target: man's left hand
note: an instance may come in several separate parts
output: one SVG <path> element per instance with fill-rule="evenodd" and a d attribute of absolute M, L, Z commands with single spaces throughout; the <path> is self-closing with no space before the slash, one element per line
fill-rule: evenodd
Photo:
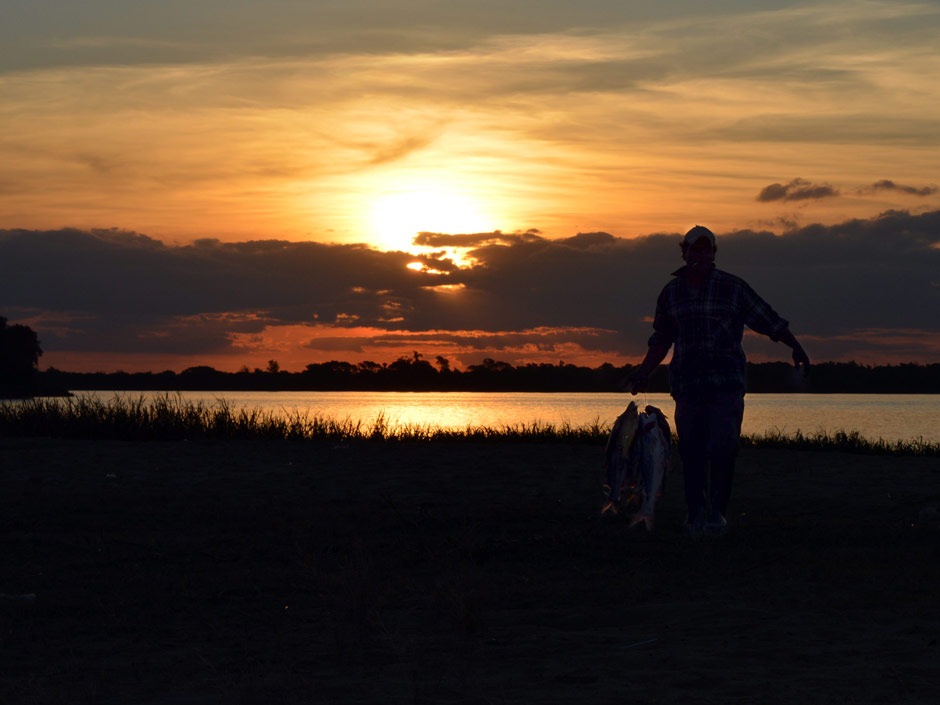
<path fill-rule="evenodd" d="M 792 358 L 794 363 L 794 367 L 799 368 L 802 364 L 804 375 L 808 374 L 811 365 L 808 356 L 800 344 L 796 343 L 793 347 Z"/>

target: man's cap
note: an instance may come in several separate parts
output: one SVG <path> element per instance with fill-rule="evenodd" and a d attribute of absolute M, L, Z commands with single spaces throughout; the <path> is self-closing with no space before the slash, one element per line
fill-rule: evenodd
<path fill-rule="evenodd" d="M 713 248 L 716 247 L 716 242 L 714 234 L 707 228 L 703 226 L 696 225 L 685 234 L 684 239 L 685 244 L 692 245 L 702 238 L 706 238 L 711 244 Z"/>

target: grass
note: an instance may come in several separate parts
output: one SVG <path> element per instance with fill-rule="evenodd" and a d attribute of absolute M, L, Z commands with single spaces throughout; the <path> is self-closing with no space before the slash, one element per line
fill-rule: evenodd
<path fill-rule="evenodd" d="M 721 541 L 690 542 L 680 528 L 685 511 L 680 482 L 672 484 L 657 507 L 657 531 L 630 530 L 625 516 L 600 517 L 600 446 L 583 444 L 457 443 L 95 443 L 3 441 L 4 492 L 0 494 L 0 525 L 5 540 L 1 592 L 36 595 L 30 602 L 0 598 L 4 663 L 0 679 L 0 703 L 47 705 L 82 703 L 432 703 L 436 705 L 597 702 L 812 703 L 932 702 L 938 683 L 935 642 L 940 635 L 936 526 L 914 524 L 920 508 L 937 504 L 934 460 L 770 451 L 750 456 L 736 493 L 736 527 Z M 735 679 L 714 678 L 728 662 L 735 662 Z M 885 498 L 887 477 L 894 499 Z"/>
<path fill-rule="evenodd" d="M 927 441 L 922 436 L 916 439 L 889 441 L 881 438 L 875 439 L 864 438 L 858 431 L 847 431 L 842 429 L 834 431 L 819 431 L 806 435 L 800 430 L 795 431 L 791 436 L 776 430 L 767 431 L 762 435 L 742 436 L 741 446 L 747 448 L 785 448 L 801 450 L 836 450 L 844 452 L 891 455 L 940 456 L 940 443 Z"/>
<path fill-rule="evenodd" d="M 104 402 L 96 397 L 60 398 L 40 398 L 19 402 L 0 404 L 0 435 L 86 439 L 135 440 L 316 440 L 342 443 L 369 441 L 394 442 L 463 441 L 486 440 L 604 444 L 611 427 L 597 419 L 591 424 L 576 426 L 566 423 L 557 425 L 540 421 L 493 427 L 484 425 L 453 429 L 417 424 L 394 424 L 380 414 L 372 424 L 348 418 L 340 419 L 299 412 L 283 414 L 257 409 L 234 408 L 223 399 L 210 404 L 167 394 L 153 399 L 119 396 Z M 762 435 L 742 435 L 741 446 L 747 448 L 782 448 L 893 455 L 940 456 L 940 443 L 920 439 L 891 441 L 865 438 L 856 431 L 822 431 L 806 434 L 798 429 L 792 436 L 771 430 Z"/>
<path fill-rule="evenodd" d="M 774 450 L 743 455 L 733 531 L 722 540 L 690 542 L 681 528 L 685 510 L 680 479 L 671 483 L 657 507 L 657 531 L 630 530 L 626 516 L 600 516 L 601 445 L 553 443 L 239 442 L 142 443 L 1 439 L 3 478 L 0 512 L 3 547 L 2 593 L 36 595 L 30 602 L 0 598 L 4 667 L 0 671 L 0 703 L 47 705 L 82 703 L 356 703 L 466 705 L 530 702 L 761 703 L 930 703 L 940 686 L 936 660 L 940 618 L 937 523 L 918 515 L 938 504 L 936 460 Z M 731 661 L 735 678 L 714 678 Z"/>

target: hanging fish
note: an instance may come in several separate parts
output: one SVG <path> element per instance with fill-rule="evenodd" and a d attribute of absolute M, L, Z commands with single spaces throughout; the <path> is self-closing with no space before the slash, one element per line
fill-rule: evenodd
<path fill-rule="evenodd" d="M 648 404 L 644 412 L 638 413 L 635 402 L 631 402 L 623 414 L 618 417 L 612 428 L 605 453 L 605 469 L 609 491 L 607 501 L 602 510 L 602 514 L 607 512 L 618 513 L 622 507 L 628 507 L 635 504 L 640 506 L 631 519 L 630 527 L 643 522 L 648 530 L 653 530 L 653 518 L 656 499 L 661 494 L 665 477 L 670 467 L 671 449 L 671 434 L 668 422 L 661 410 Z"/>
<path fill-rule="evenodd" d="M 636 403 L 631 401 L 623 413 L 618 416 L 614 423 L 609 436 L 605 451 L 605 469 L 607 485 L 609 489 L 608 500 L 602 510 L 602 514 L 610 511 L 615 514 L 619 511 L 619 507 L 621 503 L 621 494 L 630 478 L 630 453 L 635 437 L 639 422 L 639 417 Z"/>
<path fill-rule="evenodd" d="M 658 408 L 648 405 L 643 413 L 639 414 L 638 442 L 634 443 L 637 456 L 638 476 L 634 485 L 634 492 L 639 494 L 642 501 L 639 511 L 632 517 L 630 523 L 631 527 L 643 522 L 649 532 L 654 528 L 654 511 L 657 498 L 661 495 L 666 474 L 669 470 L 671 457 L 671 433 L 668 422 L 663 414 Z"/>

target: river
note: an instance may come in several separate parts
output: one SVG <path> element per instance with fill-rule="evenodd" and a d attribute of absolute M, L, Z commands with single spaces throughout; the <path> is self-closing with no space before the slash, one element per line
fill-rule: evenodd
<path fill-rule="evenodd" d="M 412 424 L 461 429 L 471 426 L 501 427 L 539 421 L 556 425 L 566 423 L 577 426 L 600 422 L 609 425 L 632 398 L 623 394 L 568 393 L 402 392 L 181 392 L 182 399 L 212 403 L 222 400 L 234 407 L 256 408 L 277 414 L 299 413 L 344 419 L 349 418 L 371 424 L 380 414 L 389 425 Z M 940 395 L 778 394 L 747 394 L 743 430 L 744 434 L 761 435 L 768 431 L 778 431 L 789 435 L 799 430 L 806 434 L 822 431 L 858 431 L 863 437 L 890 441 L 922 439 L 933 443 L 940 442 Z M 642 405 L 648 403 L 660 407 L 671 420 L 676 405 L 668 394 L 642 394 L 635 398 Z M 75 391 L 76 395 L 94 395 L 104 401 L 118 394 L 129 398 L 163 396 L 166 392 L 95 392 Z"/>

